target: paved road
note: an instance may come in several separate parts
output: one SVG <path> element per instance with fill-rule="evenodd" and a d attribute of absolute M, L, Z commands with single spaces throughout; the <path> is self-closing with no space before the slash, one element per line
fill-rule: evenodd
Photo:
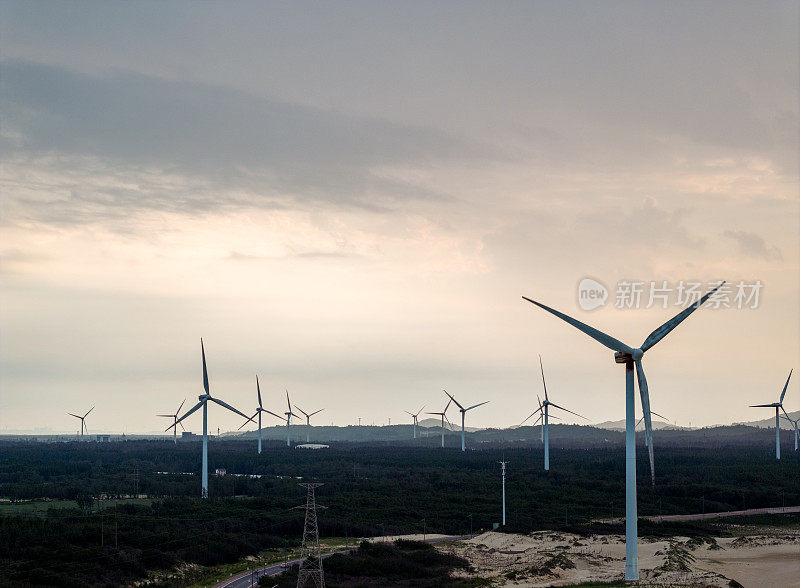
<path fill-rule="evenodd" d="M 800 512 L 800 506 L 789 506 L 783 507 L 751 509 L 732 511 L 678 515 L 650 516 L 640 518 L 655 522 L 682 521 L 690 521 L 710 519 L 726 517 L 765 514 L 773 514 L 796 513 Z M 603 519 L 598 522 L 618 523 L 623 522 L 625 518 L 617 518 L 613 519 Z"/>
<path fill-rule="evenodd" d="M 272 577 L 279 575 L 286 569 L 286 563 L 278 563 L 254 570 L 240 573 L 225 580 L 215 585 L 213 588 L 249 588 L 258 583 L 258 579 L 265 575 Z M 462 535 L 458 536 L 444 535 L 437 535 L 425 540 L 428 543 L 435 543 L 445 541 L 459 540 L 471 537 L 471 535 Z M 375 538 L 369 538 L 373 541 L 393 541 L 397 539 L 402 539 L 406 537 L 417 537 L 415 536 L 399 536 L 395 537 Z M 288 561 L 288 567 L 300 563 L 302 559 L 294 559 Z M 336 553 L 348 553 L 354 550 L 343 550 Z M 323 554 L 323 558 L 331 557 L 332 553 Z"/>

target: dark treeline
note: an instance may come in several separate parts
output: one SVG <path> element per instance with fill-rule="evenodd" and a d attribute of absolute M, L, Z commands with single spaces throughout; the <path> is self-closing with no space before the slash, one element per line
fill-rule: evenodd
<path fill-rule="evenodd" d="M 311 480 L 325 483 L 317 491 L 318 502 L 328 508 L 319 515 L 321 537 L 350 537 L 427 532 L 457 534 L 489 528 L 501 519 L 500 458 L 507 460 L 507 529 L 525 532 L 540 529 L 569 529 L 595 519 L 624 515 L 624 446 L 565 448 L 553 442 L 550 473 L 542 470 L 543 452 L 540 444 L 469 451 L 360 444 L 335 444 L 323 450 L 290 449 L 279 442 L 266 442 L 264 452 L 258 456 L 253 442 L 215 440 L 209 444 L 210 500 L 200 501 L 200 444 L 159 441 L 131 441 L 115 443 L 40 443 L 0 442 L 0 497 L 15 499 L 57 498 L 75 501 L 75 509 L 52 509 L 37 515 L 3 515 L 0 521 L 0 578 L 2 585 L 119 585 L 142 576 L 146 570 L 169 568 L 183 561 L 205 565 L 230 562 L 265 549 L 297 545 L 302 533 L 303 511 L 291 508 L 303 504 L 306 494 L 296 483 Z M 639 515 L 707 512 L 800 504 L 800 468 L 797 453 L 788 449 L 780 462 L 764 447 L 678 447 L 661 444 L 656 451 L 657 486 L 650 486 L 646 452 L 638 452 Z M 152 505 L 105 507 L 97 498 L 143 494 L 154 499 Z M 224 477 L 213 476 L 216 467 L 228 470 Z M 254 475 L 260 478 L 237 477 L 231 474 Z"/>

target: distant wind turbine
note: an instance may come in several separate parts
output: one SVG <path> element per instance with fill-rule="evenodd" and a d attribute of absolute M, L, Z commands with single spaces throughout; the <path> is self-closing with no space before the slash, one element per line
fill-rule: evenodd
<path fill-rule="evenodd" d="M 644 353 L 660 341 L 700 306 L 726 282 L 723 281 L 697 301 L 655 330 L 646 338 L 641 347 L 635 349 L 608 335 L 586 324 L 547 306 L 523 296 L 523 299 L 547 311 L 568 323 L 615 352 L 615 362 L 625 364 L 626 368 L 626 559 L 625 580 L 639 580 L 637 539 L 638 533 L 636 486 L 635 435 L 635 406 L 633 373 L 635 368 L 637 375 L 645 423 L 645 432 L 648 443 L 651 473 L 651 483 L 654 483 L 654 464 L 652 438 L 652 428 L 648 386 L 641 361 Z"/>
<path fill-rule="evenodd" d="M 413 423 L 413 438 L 416 439 L 417 437 L 418 415 L 421 413 L 425 406 L 424 406 L 418 410 L 416 414 L 408 411 L 404 411 L 412 417 Z"/>
<path fill-rule="evenodd" d="M 306 417 L 307 423 L 307 443 L 310 443 L 310 432 L 311 428 L 310 421 L 310 417 L 323 411 L 324 409 L 320 409 L 311 413 L 307 413 L 300 408 L 299 406 L 295 405 L 295 409 L 296 408 Z"/>
<path fill-rule="evenodd" d="M 180 413 L 180 411 L 185 402 L 185 398 L 177 410 L 175 414 L 161 414 L 155 415 L 159 417 L 173 418 L 174 422 L 173 425 L 177 424 L 178 420 L 178 416 Z M 177 443 L 177 426 L 174 429 L 174 443 Z M 185 429 L 181 423 L 182 429 L 186 430 Z"/>
<path fill-rule="evenodd" d="M 299 416 L 292 412 L 292 407 L 289 398 L 288 389 L 286 392 L 287 403 L 288 407 L 288 411 L 284 413 L 286 417 L 287 447 L 291 447 L 290 440 L 290 420 L 293 416 L 299 419 Z"/>
<path fill-rule="evenodd" d="M 82 416 L 71 413 L 66 413 L 71 416 L 72 416 L 81 420 L 81 431 L 80 436 L 82 442 L 84 439 L 84 431 L 88 432 L 88 428 L 85 425 L 85 419 L 88 415 L 95 408 L 94 406 Z"/>
<path fill-rule="evenodd" d="M 429 412 L 425 414 L 437 415 L 441 416 L 441 447 L 444 448 L 445 438 L 445 421 L 446 419 L 449 425 L 450 423 L 446 416 L 446 412 L 449 407 L 452 400 L 448 400 L 447 404 L 442 412 Z"/>
<path fill-rule="evenodd" d="M 281 420 L 284 418 L 279 415 L 263 408 L 258 377 L 256 374 L 257 393 L 258 399 L 258 406 L 253 416 L 248 418 L 239 428 L 240 430 L 257 415 L 258 417 L 258 453 L 261 454 L 262 450 L 262 424 L 261 413 L 265 412 L 274 416 Z"/>
<path fill-rule="evenodd" d="M 250 421 L 253 420 L 238 410 L 217 398 L 212 397 L 210 393 L 209 383 L 203 341 L 201 337 L 201 349 L 203 373 L 203 385 L 205 393 L 198 397 L 199 401 L 193 408 L 188 411 L 167 429 L 177 427 L 175 426 L 202 407 L 203 411 L 203 429 L 202 452 L 202 465 L 201 498 L 208 498 L 208 449 L 207 444 L 208 440 L 207 425 L 207 402 L 210 400 Z"/>
<path fill-rule="evenodd" d="M 526 418 L 523 423 L 539 412 L 541 416 L 543 425 L 544 455 L 544 469 L 549 472 L 549 407 L 551 406 L 580 417 L 587 420 L 586 418 L 579 414 L 564 408 L 549 401 L 543 369 L 541 355 L 539 356 L 545 399 L 542 403 L 537 396 L 537 401 L 539 401 L 539 408 Z"/>
<path fill-rule="evenodd" d="M 660 418 L 668 423 L 669 423 L 668 419 L 665 417 L 651 410 L 651 416 L 655 416 Z M 642 416 L 637 422 L 635 426 L 638 427 L 640 423 L 644 420 L 644 416 Z M 645 438 L 645 446 L 648 446 L 648 439 L 646 435 Z"/>
<path fill-rule="evenodd" d="M 465 416 L 466 412 L 473 409 L 490 402 L 491 401 L 485 401 L 478 404 L 473 405 L 469 407 L 465 408 L 451 395 L 445 390 L 445 392 L 451 400 L 453 402 L 458 406 L 461 414 L 462 427 L 461 428 L 461 448 L 462 452 L 465 451 Z"/>
<path fill-rule="evenodd" d="M 800 423 L 800 418 L 792 420 L 787 414 L 785 415 L 781 415 L 781 417 L 793 424 L 794 428 L 795 438 L 795 446 L 794 448 L 796 452 L 798 449 L 798 423 Z"/>
<path fill-rule="evenodd" d="M 780 461 L 780 436 L 779 413 L 779 409 L 783 411 L 788 419 L 788 415 L 783 406 L 783 401 L 787 391 L 789 381 L 793 370 L 791 370 L 778 402 L 774 403 L 758 405 L 751 405 L 751 407 L 774 407 L 775 409 L 776 444 L 776 459 Z"/>

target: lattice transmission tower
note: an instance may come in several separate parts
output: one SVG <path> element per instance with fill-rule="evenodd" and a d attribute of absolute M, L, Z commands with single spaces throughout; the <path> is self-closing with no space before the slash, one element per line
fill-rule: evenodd
<path fill-rule="evenodd" d="M 325 588 L 324 573 L 322 563 L 322 556 L 319 541 L 319 537 L 316 508 L 324 509 L 326 507 L 315 505 L 315 488 L 324 485 L 320 483 L 302 483 L 298 485 L 307 489 L 307 501 L 305 506 L 300 506 L 295 508 L 305 508 L 305 521 L 301 553 L 303 557 L 299 570 L 297 588 L 312 586 L 319 588 Z"/>

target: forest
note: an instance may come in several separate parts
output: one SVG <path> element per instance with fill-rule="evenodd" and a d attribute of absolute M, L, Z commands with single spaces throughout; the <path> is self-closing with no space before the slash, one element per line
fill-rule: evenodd
<path fill-rule="evenodd" d="M 477 450 L 361 443 L 332 443 L 328 449 L 308 450 L 289 448 L 280 441 L 267 441 L 260 456 L 251 440 L 215 440 L 209 444 L 209 500 L 200 500 L 200 443 L 157 441 L 39 443 L 0 441 L 0 583 L 4 585 L 116 586 L 147 577 L 149 572 L 188 563 L 207 566 L 233 562 L 268 549 L 279 550 L 298 545 L 302 533 L 304 490 L 297 485 L 304 481 L 321 482 L 316 501 L 327 508 L 319 514 L 320 536 L 353 538 L 426 532 L 456 534 L 490 528 L 501 520 L 500 459 L 507 461 L 507 531 L 521 532 L 545 529 L 615 531 L 615 527 L 595 521 L 624 515 L 624 447 L 617 442 L 601 446 L 561 443 L 556 434 L 551 449 L 551 471 L 543 471 L 543 450 L 539 442 L 521 446 L 483 443 Z M 749 447 L 735 443 L 664 443 L 656 448 L 656 486 L 650 484 L 646 452 L 638 451 L 639 516 L 693 513 L 800 504 L 800 459 L 789 447 L 779 462 L 760 444 Z M 642 533 L 658 533 L 658 525 L 642 524 Z M 226 469 L 225 476 L 214 475 L 216 468 Z"/>

